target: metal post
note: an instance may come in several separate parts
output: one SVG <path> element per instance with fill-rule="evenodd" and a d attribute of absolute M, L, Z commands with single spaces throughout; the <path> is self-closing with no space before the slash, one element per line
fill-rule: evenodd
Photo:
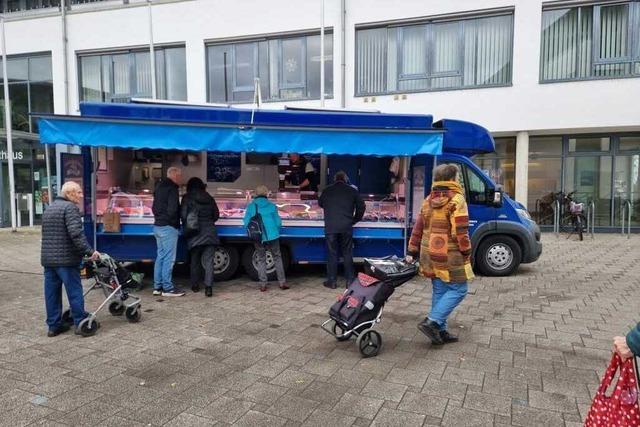
<path fill-rule="evenodd" d="M 149 33 L 149 40 L 150 62 L 151 72 L 152 94 L 152 99 L 157 99 L 156 76 L 155 57 L 154 46 L 153 31 L 152 4 L 152 0 L 147 0 L 148 4 Z"/>
<path fill-rule="evenodd" d="M 321 17 L 320 40 L 320 106 L 323 107 L 325 106 L 325 45 L 324 41 L 325 29 L 325 23 L 324 19 L 325 11 L 325 1 L 321 0 Z"/>
<path fill-rule="evenodd" d="M 554 216 L 553 223 L 553 228 L 554 232 L 557 238 L 559 234 L 560 224 L 560 203 L 556 198 L 553 203 Z"/>
<path fill-rule="evenodd" d="M 594 231 L 595 233 L 595 204 L 593 200 L 588 201 L 587 210 L 587 232 L 590 233 L 592 240 L 595 236 Z"/>
<path fill-rule="evenodd" d="M 2 37 L 1 49 L 2 61 L 4 93 L 4 100 L 5 126 L 7 142 L 7 152 L 10 196 L 9 199 L 11 202 L 10 208 L 11 216 L 11 223 L 12 231 L 17 231 L 16 214 L 16 202 L 15 185 L 14 166 L 13 155 L 12 132 L 11 107 L 10 103 L 7 70 L 6 38 L 5 29 L 5 19 L 4 15 L 0 15 L 0 22 Z"/>
<path fill-rule="evenodd" d="M 346 0 L 341 0 L 341 107 L 346 109 L 346 42 Z"/>
<path fill-rule="evenodd" d="M 621 234 L 624 235 L 625 233 L 625 220 L 627 223 L 627 228 L 626 232 L 627 234 L 627 238 L 630 238 L 631 230 L 631 202 L 627 199 L 622 202 L 621 210 L 622 208 L 621 217 Z"/>
<path fill-rule="evenodd" d="M 405 160 L 403 167 L 403 175 L 402 179 L 405 181 L 404 188 L 405 192 L 404 197 L 405 208 L 403 230 L 403 240 L 404 244 L 403 253 L 406 258 L 406 254 L 407 255 L 409 231 L 408 229 L 409 225 L 409 209 L 408 202 L 410 198 L 409 196 L 410 186 L 411 185 L 407 185 L 409 167 L 410 157 L 406 155 Z M 398 198 L 398 194 L 396 194 L 396 199 Z"/>

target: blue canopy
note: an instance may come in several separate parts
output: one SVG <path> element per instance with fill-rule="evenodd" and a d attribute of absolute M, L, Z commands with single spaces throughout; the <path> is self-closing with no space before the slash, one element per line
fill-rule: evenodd
<path fill-rule="evenodd" d="M 433 129 L 431 115 L 407 115 L 372 113 L 284 110 L 257 110 L 221 107 L 162 104 L 121 104 L 81 103 L 81 116 L 40 115 L 39 125 L 41 142 L 100 147 L 117 147 L 137 149 L 166 149 L 192 151 L 219 151 L 276 153 L 285 152 L 315 154 L 340 154 L 386 156 L 408 156 L 418 154 L 439 155 L 442 151 L 443 131 Z"/>

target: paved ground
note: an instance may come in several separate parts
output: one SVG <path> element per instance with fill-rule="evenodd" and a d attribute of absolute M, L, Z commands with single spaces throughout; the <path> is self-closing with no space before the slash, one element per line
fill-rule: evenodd
<path fill-rule="evenodd" d="M 142 292 L 145 319 L 137 325 L 102 313 L 102 328 L 96 337 L 82 338 L 69 334 L 51 339 L 45 335 L 37 234 L 1 232 L 0 241 L 0 425 L 205 425 L 344 426 L 483 425 L 580 426 L 610 354 L 611 336 L 624 333 L 640 316 L 640 235 L 629 240 L 602 234 L 581 243 L 544 235 L 545 252 L 540 262 L 523 268 L 515 278 L 479 278 L 451 321 L 462 342 L 439 349 L 429 346 L 414 326 L 430 305 L 430 288 L 420 279 L 399 288 L 388 304 L 380 329 L 384 336 L 384 349 L 376 359 L 361 359 L 353 341 L 339 343 L 318 328 L 337 293 L 323 288 L 319 271 L 294 276 L 290 291 L 271 290 L 263 295 L 244 278 L 218 285 L 211 300 L 198 293 L 171 300 L 153 297 L 148 289 Z"/>

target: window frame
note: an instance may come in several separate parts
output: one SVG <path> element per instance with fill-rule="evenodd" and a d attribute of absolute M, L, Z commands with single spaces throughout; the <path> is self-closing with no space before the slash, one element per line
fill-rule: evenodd
<path fill-rule="evenodd" d="M 76 61 L 78 93 L 78 98 L 79 102 L 84 101 L 82 91 L 83 87 L 82 58 L 100 57 L 100 78 L 101 102 L 112 102 L 130 100 L 130 99 L 148 95 L 139 93 L 136 78 L 136 53 L 150 53 L 149 48 L 132 48 L 130 49 L 104 50 L 81 52 L 76 52 Z M 129 60 L 129 80 L 130 94 L 114 94 L 115 87 L 114 82 L 113 62 L 111 58 L 117 55 L 127 55 Z M 185 66 L 186 64 L 186 49 L 185 44 L 179 43 L 173 43 L 154 46 L 154 55 L 156 55 L 161 51 L 165 51 L 168 49 L 185 49 Z M 156 83 L 161 72 L 165 77 L 164 79 L 165 89 L 156 88 L 158 93 L 163 92 L 168 93 L 166 74 L 166 61 L 163 61 L 164 66 L 162 70 L 155 69 Z M 108 78 L 109 92 L 106 91 L 104 62 L 107 56 L 109 61 L 108 65 L 110 72 Z M 188 99 L 178 100 L 185 101 Z"/>
<path fill-rule="evenodd" d="M 637 63 L 640 68 L 640 3 L 636 0 L 622 0 L 608 3 L 601 0 L 597 2 L 576 5 L 570 4 L 562 4 L 542 7 L 542 14 L 548 11 L 577 9 L 577 26 L 580 22 L 584 7 L 592 7 L 591 46 L 589 50 L 591 57 L 590 76 L 569 78 L 543 79 L 544 59 L 543 54 L 544 40 L 542 36 L 542 18 L 541 21 L 538 84 L 564 83 L 597 80 L 624 79 L 640 77 L 640 72 L 634 72 Z M 601 37 L 600 18 L 601 7 L 617 6 L 621 4 L 629 4 L 629 17 L 627 35 L 630 41 L 628 48 L 628 57 L 624 60 L 617 59 L 600 61 L 596 60 L 596 52 L 599 47 Z M 615 76 L 603 76 L 595 75 L 595 67 L 605 65 L 622 65 L 629 64 L 631 70 L 630 74 Z M 576 54 L 576 68 L 574 72 L 576 75 L 582 54 L 578 48 Z M 581 30 L 579 26 L 577 30 L 577 38 L 580 38 Z"/>
<path fill-rule="evenodd" d="M 513 64 L 514 46 L 515 8 L 506 8 L 492 13 L 479 13 L 458 14 L 441 18 L 423 18 L 418 20 L 394 22 L 385 25 L 365 24 L 355 26 L 354 63 L 354 98 L 412 93 L 420 93 L 459 90 L 468 90 L 499 87 L 513 87 Z M 464 86 L 464 39 L 465 23 L 476 20 L 495 17 L 510 17 L 509 36 L 510 62 L 508 83 L 472 84 Z M 358 60 L 358 38 L 361 30 L 387 29 L 387 41 L 385 45 L 383 66 L 384 82 L 387 87 L 384 91 L 372 92 L 358 91 L 359 85 L 358 77 L 361 66 Z M 433 59 L 434 51 L 431 47 L 433 42 L 433 26 L 438 24 L 458 22 L 458 61 L 459 68 L 458 72 L 433 72 Z M 425 57 L 426 64 L 425 73 L 412 75 L 401 74 L 402 66 L 401 58 L 403 49 L 400 37 L 403 28 L 419 25 L 425 25 L 426 48 Z M 396 65 L 396 81 L 426 80 L 428 88 L 422 89 L 404 89 L 388 90 L 388 83 L 390 79 L 388 75 L 389 49 L 389 37 L 388 33 L 392 28 L 397 30 L 395 43 L 397 52 Z M 440 87 L 433 87 L 432 80 L 439 78 L 460 78 L 462 82 L 458 86 Z M 474 73 L 478 72 L 474 68 Z"/>
<path fill-rule="evenodd" d="M 278 85 L 278 91 L 284 90 L 299 89 L 306 93 L 308 88 L 307 69 L 306 64 L 308 59 L 307 40 L 308 36 L 304 36 L 278 39 L 278 70 L 279 74 Z M 299 40 L 301 44 L 301 50 L 299 60 L 300 60 L 301 74 L 302 79 L 300 82 L 287 84 L 284 81 L 285 66 L 284 59 L 284 52 L 283 41 Z"/>
<path fill-rule="evenodd" d="M 307 96 L 309 89 L 309 84 L 307 72 L 308 52 L 308 37 L 320 37 L 320 31 L 303 31 L 297 32 L 252 36 L 240 38 L 234 38 L 211 40 L 205 40 L 205 64 L 206 94 L 207 102 L 211 103 L 240 104 L 248 104 L 252 101 L 234 101 L 234 94 L 235 76 L 232 75 L 229 90 L 229 99 L 224 101 L 214 100 L 211 95 L 210 60 L 210 48 L 217 46 L 225 47 L 231 51 L 233 58 L 231 73 L 235 75 L 235 46 L 239 44 L 254 44 L 257 55 L 254 62 L 254 77 L 259 76 L 262 86 L 265 81 L 270 87 L 268 98 L 263 95 L 262 103 L 283 102 L 291 102 L 320 99 L 320 96 L 316 97 Z M 300 84 L 283 84 L 282 79 L 283 72 L 282 53 L 282 40 L 298 39 L 302 40 L 303 47 L 301 67 L 304 81 Z M 260 76 L 260 50 L 258 45 L 262 42 L 267 42 L 267 76 Z M 300 89 L 304 96 L 293 98 L 282 98 L 280 92 L 284 90 Z M 335 46 L 333 27 L 325 27 L 325 38 L 329 37 Z M 275 53 L 277 63 L 270 62 L 272 42 L 276 42 Z M 276 86 L 270 86 L 271 76 L 276 73 L 278 81 Z M 325 92 L 325 99 L 334 99 L 334 89 L 330 94 Z M 335 49 L 332 48 L 331 58 L 332 64 L 335 60 Z M 254 85 L 249 88 L 238 92 L 253 91 Z"/>

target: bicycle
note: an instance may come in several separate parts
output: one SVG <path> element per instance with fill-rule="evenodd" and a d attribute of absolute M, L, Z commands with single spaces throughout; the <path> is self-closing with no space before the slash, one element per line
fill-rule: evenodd
<path fill-rule="evenodd" d="M 573 198 L 576 191 L 566 194 L 562 192 L 555 193 L 556 198 L 560 203 L 561 208 L 559 229 L 563 232 L 569 230 L 569 234 L 567 237 L 568 240 L 574 233 L 578 235 L 579 241 L 583 241 L 583 236 L 587 226 L 587 221 L 584 212 L 585 207 L 584 203 L 576 203 Z"/>

